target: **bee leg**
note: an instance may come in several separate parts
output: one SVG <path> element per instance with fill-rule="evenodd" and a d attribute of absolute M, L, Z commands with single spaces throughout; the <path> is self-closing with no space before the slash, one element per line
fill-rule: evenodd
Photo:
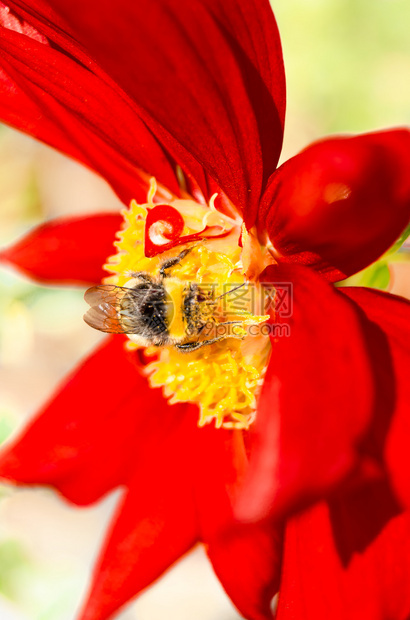
<path fill-rule="evenodd" d="M 177 256 L 176 257 L 170 258 L 164 261 L 161 266 L 159 272 L 161 277 L 167 277 L 167 275 L 166 270 L 167 270 L 177 265 L 188 254 L 193 248 L 192 247 L 184 250 Z"/>
<path fill-rule="evenodd" d="M 191 352 L 196 350 L 204 346 L 216 343 L 225 339 L 230 338 L 236 338 L 243 339 L 245 336 L 233 335 L 222 335 L 224 336 L 217 337 L 209 340 L 205 340 L 200 342 L 190 342 L 182 344 L 175 344 L 174 346 L 179 350 L 185 352 Z"/>

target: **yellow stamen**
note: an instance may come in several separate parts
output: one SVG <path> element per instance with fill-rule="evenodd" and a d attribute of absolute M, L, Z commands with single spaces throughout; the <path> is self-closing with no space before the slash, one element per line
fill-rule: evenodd
<path fill-rule="evenodd" d="M 168 203 L 182 214 L 185 224 L 183 236 L 201 231 L 205 224 L 213 226 L 218 225 L 230 234 L 222 239 L 208 240 L 187 246 L 192 249 L 180 262 L 171 269 L 167 281 L 167 289 L 173 299 L 174 315 L 168 333 L 180 343 L 184 336 L 185 323 L 182 316 L 175 312 L 175 308 L 183 306 L 184 283 L 195 282 L 210 300 L 201 304 L 202 317 L 208 310 L 212 334 L 208 336 L 203 334 L 187 337 L 185 341 L 205 340 L 220 335 L 221 323 L 236 321 L 223 329 L 233 328 L 228 337 L 190 352 L 182 352 L 173 346 L 146 348 L 147 356 L 154 356 L 144 369 L 152 387 L 161 387 L 169 403 L 188 402 L 197 404 L 200 410 L 199 426 L 204 425 L 214 420 L 216 427 L 235 428 L 247 428 L 254 418 L 257 396 L 270 350 L 269 337 L 258 335 L 261 340 L 257 347 L 249 346 L 249 339 L 256 340 L 248 334 L 248 326 L 264 322 L 268 317 L 262 315 L 263 307 L 257 308 L 258 288 L 253 284 L 244 286 L 230 294 L 226 292 L 245 283 L 238 240 L 240 232 L 236 222 L 215 210 L 190 200 L 176 199 Z M 129 209 L 123 210 L 124 228 L 118 234 L 116 243 L 117 253 L 109 258 L 105 267 L 111 274 L 104 282 L 125 287 L 132 277 L 132 272 L 146 272 L 159 279 L 159 266 L 167 259 L 178 255 L 186 246 L 180 246 L 149 259 L 144 254 L 145 221 L 149 209 L 154 207 L 156 183 L 152 181 L 147 204 L 141 206 L 132 200 Z M 127 342 L 128 348 L 140 348 L 136 343 Z"/>

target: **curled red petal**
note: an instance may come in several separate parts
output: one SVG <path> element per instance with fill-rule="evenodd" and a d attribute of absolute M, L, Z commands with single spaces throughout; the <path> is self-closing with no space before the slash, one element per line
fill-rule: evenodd
<path fill-rule="evenodd" d="M 184 220 L 181 214 L 174 208 L 169 205 L 159 205 L 149 210 L 146 220 L 144 240 L 144 252 L 146 257 L 152 257 L 165 252 L 177 246 L 207 238 L 213 238 L 213 239 L 226 237 L 232 231 L 218 232 L 221 230 L 219 226 L 205 227 L 203 230 L 193 234 L 181 236 L 184 226 Z"/>
<path fill-rule="evenodd" d="M 243 519 L 254 520 L 269 515 L 280 517 L 285 513 L 326 494 L 339 484 L 355 467 L 359 458 L 359 442 L 369 425 L 374 403 L 373 369 L 368 354 L 366 341 L 361 332 L 361 322 L 354 306 L 313 271 L 300 266 L 279 265 L 268 267 L 263 275 L 264 282 L 291 284 L 293 288 L 293 312 L 290 317 L 277 312 L 276 321 L 278 326 L 288 325 L 288 329 L 272 335 L 272 352 L 258 404 L 255 445 L 250 463 L 250 470 L 237 512 Z"/>
<path fill-rule="evenodd" d="M 148 211 L 145 226 L 144 249 L 145 256 L 150 257 L 163 252 L 172 247 L 172 243 L 179 239 L 184 229 L 184 219 L 177 209 L 165 204 L 154 207 Z"/>
<path fill-rule="evenodd" d="M 284 104 L 284 75 L 278 31 L 268 0 L 233 0 L 212 2 L 208 0 L 143 2 L 133 3 L 122 0 L 115 5 L 106 1 L 84 3 L 55 0 L 48 2 L 36 0 L 36 12 L 46 16 L 50 7 L 57 15 L 67 34 L 72 34 L 78 42 L 138 105 L 141 116 L 155 134 L 167 147 L 175 159 L 189 170 L 199 162 L 211 175 L 239 209 L 246 212 L 248 220 L 254 219 L 262 185 L 275 168 L 282 143 Z M 13 1 L 13 6 L 19 6 L 30 13 L 27 3 Z"/>
<path fill-rule="evenodd" d="M 152 257 L 165 252 L 173 248 L 183 244 L 190 243 L 194 241 L 199 241 L 203 238 L 205 238 L 204 231 L 197 233 L 176 238 L 175 240 L 164 244 L 160 245 L 153 244 L 150 240 L 146 240 L 145 245 L 145 257 Z M 220 235 L 209 235 L 215 238 L 220 238 L 226 236 L 230 233 L 224 233 Z M 204 229 L 207 231 L 210 229 Z"/>
<path fill-rule="evenodd" d="M 354 555 L 346 566 L 340 558 L 333 533 L 332 517 L 326 504 L 322 503 L 288 522 L 285 540 L 284 560 L 277 620 L 289 620 L 295 618 L 299 620 L 364 620 L 406 620 L 410 613 L 410 590 L 408 586 L 410 574 L 410 514 L 407 512 L 390 519 L 367 547 Z M 346 532 L 351 524 L 347 518 L 350 503 L 346 503 L 340 518 L 343 523 L 343 528 Z M 385 497 L 379 494 L 379 503 L 383 503 Z"/>
<path fill-rule="evenodd" d="M 330 138 L 312 145 L 282 165 L 272 177 L 259 212 L 259 228 L 266 228 L 277 253 L 278 260 L 285 262 L 295 262 L 313 266 L 334 282 L 361 270 L 375 260 L 393 244 L 410 221 L 410 133 L 406 128 L 352 137 Z"/>
<path fill-rule="evenodd" d="M 110 255 L 114 253 L 115 234 L 121 227 L 123 219 L 119 214 L 98 214 L 85 217 L 69 217 L 56 219 L 41 225 L 30 232 L 13 246 L 0 251 L 0 260 L 12 265 L 34 280 L 44 283 L 69 284 L 85 285 L 99 283 L 107 275 L 102 266 Z"/>
<path fill-rule="evenodd" d="M 405 299 L 379 291 L 363 288 L 349 288 L 341 288 L 342 292 L 360 306 L 369 320 L 381 330 L 387 342 L 387 351 L 382 349 L 381 353 L 374 352 L 373 357 L 377 359 L 380 375 L 379 382 L 378 408 L 371 439 L 372 445 L 377 447 L 381 454 L 397 497 L 404 506 L 410 507 L 410 486 L 408 473 L 410 465 L 408 438 L 410 434 L 410 385 L 409 380 L 410 358 L 410 302 Z M 391 358 L 394 373 L 393 377 L 388 377 L 389 358 Z M 364 446 L 368 452 L 370 447 Z"/>

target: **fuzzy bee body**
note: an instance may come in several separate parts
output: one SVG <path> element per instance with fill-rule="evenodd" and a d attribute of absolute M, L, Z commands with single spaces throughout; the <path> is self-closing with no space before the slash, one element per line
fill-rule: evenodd
<path fill-rule="evenodd" d="M 96 329 L 109 333 L 122 333 L 134 336 L 133 340 L 144 346 L 164 346 L 184 341 L 189 333 L 194 334 L 201 327 L 195 310 L 197 293 L 197 286 L 192 283 L 183 282 L 171 277 L 165 286 L 162 282 L 148 281 L 139 282 L 130 287 L 121 287 L 114 285 L 104 285 L 93 287 L 86 292 L 85 299 L 91 307 L 84 317 L 85 322 Z"/>
<path fill-rule="evenodd" d="M 111 284 L 92 287 L 85 292 L 85 299 L 91 307 L 84 316 L 85 323 L 103 332 L 128 334 L 129 339 L 142 346 L 174 346 L 182 351 L 193 351 L 205 345 L 214 343 L 228 336 L 220 336 L 209 339 L 200 339 L 202 331 L 211 319 L 210 311 L 215 302 L 198 284 L 169 276 L 167 272 L 181 260 L 189 252 L 185 249 L 179 256 L 167 260 L 160 266 L 159 275 L 155 278 L 145 272 L 134 273 L 132 279 L 125 288 Z"/>

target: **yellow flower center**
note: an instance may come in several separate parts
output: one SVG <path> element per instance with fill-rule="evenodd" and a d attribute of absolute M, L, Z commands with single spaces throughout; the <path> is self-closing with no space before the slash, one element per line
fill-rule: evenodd
<path fill-rule="evenodd" d="M 183 226 L 180 236 L 182 242 L 161 252 L 161 245 L 169 246 L 171 224 L 166 221 L 157 221 L 146 231 L 147 217 L 156 206 L 153 202 L 156 187 L 153 182 L 147 204 L 139 205 L 133 200 L 128 209 L 123 210 L 124 228 L 117 233 L 116 254 L 108 258 L 105 269 L 113 274 L 104 280 L 104 284 L 131 287 L 140 273 L 146 274 L 153 282 L 163 283 L 171 302 L 172 312 L 167 311 L 167 333 L 174 342 L 165 346 L 149 346 L 144 352 L 153 359 L 144 367 L 151 386 L 163 388 L 163 392 L 169 403 L 188 402 L 198 404 L 200 411 L 199 426 L 214 420 L 217 427 L 247 428 L 254 418 L 256 407 L 256 400 L 270 350 L 269 337 L 259 329 L 266 321 L 260 288 L 254 283 L 247 283 L 242 263 L 242 249 L 238 244 L 241 223 L 233 220 L 215 210 L 212 199 L 209 207 L 190 200 L 175 199 L 167 202 L 167 207 L 172 207 L 182 216 Z M 194 286 L 196 291 L 195 304 L 196 328 L 188 330 L 186 297 Z M 196 235 L 208 227 L 218 231 L 218 237 L 204 239 L 198 238 L 183 243 L 183 238 Z M 139 334 L 128 334 L 128 348 L 141 348 L 141 339 Z M 159 249 L 155 255 L 147 256 L 146 238 Z M 167 260 L 180 257 L 176 263 L 166 269 L 166 275 L 159 273 Z"/>

